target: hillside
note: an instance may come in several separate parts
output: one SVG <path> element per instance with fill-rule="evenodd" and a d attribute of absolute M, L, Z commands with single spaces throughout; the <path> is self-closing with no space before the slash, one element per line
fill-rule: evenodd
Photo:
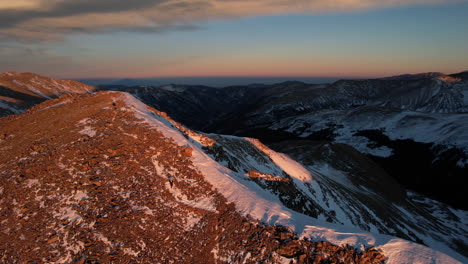
<path fill-rule="evenodd" d="M 172 85 L 157 87 L 126 87 L 117 89 L 130 93 L 149 105 L 166 112 L 176 120 L 194 129 L 207 132 L 245 136 L 257 138 L 268 144 L 286 140 L 323 140 L 350 145 L 369 157 L 406 188 L 423 194 L 462 209 L 468 209 L 464 197 L 464 178 L 468 171 L 467 113 L 468 105 L 468 85 L 466 72 L 448 75 L 437 73 L 427 73 L 366 80 L 343 80 L 330 84 L 315 85 L 298 82 L 287 82 L 270 85 L 233 86 L 220 89 L 207 87 L 180 85 Z"/>
<path fill-rule="evenodd" d="M 66 80 L 58 80 L 31 73 L 26 73 L 6 72 L 1 74 L 0 75 L 0 117 L 12 114 L 16 114 L 21 112 L 36 104 L 49 99 L 57 97 L 64 94 L 73 93 L 87 93 L 95 90 L 95 88 L 76 81 Z"/>
<path fill-rule="evenodd" d="M 275 152 L 254 139 L 197 133 L 172 120 L 168 115 L 145 105 L 127 93 L 101 92 L 95 94 L 67 95 L 44 102 L 19 115 L 13 115 L 0 119 L 0 159 L 2 226 L 0 234 L 2 261 L 71 262 L 108 262 L 112 260 L 146 262 L 154 260 L 184 263 L 214 263 L 218 262 L 257 263 L 261 260 L 271 263 L 285 263 L 292 259 L 302 263 L 349 262 L 352 258 L 358 263 L 380 263 L 386 258 L 386 263 L 461 263 L 466 262 L 464 247 L 466 243 L 466 213 L 454 210 L 415 194 L 408 196 L 404 190 L 370 161 L 358 154 L 345 165 L 375 167 L 367 173 L 348 174 L 342 165 L 308 156 L 317 162 L 313 164 L 297 157 L 303 165 L 282 154 Z M 376 182 L 387 181 L 392 191 L 381 190 Z M 373 184 L 368 177 L 376 177 Z"/>

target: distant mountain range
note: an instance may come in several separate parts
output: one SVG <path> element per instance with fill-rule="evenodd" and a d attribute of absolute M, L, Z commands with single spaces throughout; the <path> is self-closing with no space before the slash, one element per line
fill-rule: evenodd
<path fill-rule="evenodd" d="M 268 85 L 233 86 L 220 89 L 202 86 L 175 85 L 108 88 L 112 90 L 129 92 L 147 104 L 166 112 L 175 119 L 194 129 L 202 131 L 256 137 L 267 143 L 284 140 L 299 139 L 326 140 L 348 144 L 371 157 L 408 188 L 427 194 L 461 208 L 467 209 L 463 193 L 468 157 L 468 112 L 468 81 L 466 72 L 448 75 L 433 73 L 399 76 L 380 79 L 358 80 L 342 80 L 329 84 L 309 84 L 296 81 L 292 81 Z"/>
<path fill-rule="evenodd" d="M 1 260 L 6 262 L 25 261 L 66 263 L 75 262 L 121 262 L 234 263 L 353 263 L 468 263 L 468 214 L 463 194 L 467 169 L 467 73 L 449 75 L 421 75 L 369 80 L 355 80 L 316 85 L 293 81 L 269 85 L 234 86 L 221 89 L 203 86 L 169 85 L 157 87 L 112 87 L 112 91 L 99 91 L 76 82 L 57 81 L 31 74 L 0 74 L 1 102 L 7 105 L 0 120 L 0 223 Z M 11 110 L 13 100 L 22 100 L 24 104 Z M 37 101 L 28 101 L 26 94 Z M 430 197 L 452 204 L 447 205 Z"/>
<path fill-rule="evenodd" d="M 80 79 L 76 80 L 90 85 L 102 87 L 117 87 L 140 86 L 159 86 L 172 84 L 201 85 L 220 88 L 229 86 L 240 85 L 263 84 L 271 84 L 283 82 L 290 80 L 295 80 L 310 83 L 329 83 L 338 80 L 339 78 L 290 77 L 171 77 L 163 77 L 159 78 L 126 78 L 122 79 L 110 78 Z"/>

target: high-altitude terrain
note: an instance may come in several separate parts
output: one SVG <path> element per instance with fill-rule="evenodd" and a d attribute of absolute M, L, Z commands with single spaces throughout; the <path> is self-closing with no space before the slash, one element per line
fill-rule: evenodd
<path fill-rule="evenodd" d="M 45 101 L 45 100 L 57 97 L 63 94 L 72 93 L 85 93 L 93 91 L 96 88 L 76 81 L 67 80 L 67 81 L 54 79 L 30 73 L 24 73 L 6 72 L 0 74 L 0 117 L 6 115 L 19 113 L 38 103 Z"/>
<path fill-rule="evenodd" d="M 458 210 L 416 192 L 410 192 L 376 162 L 353 146 L 338 142 L 291 138 L 286 141 L 271 141 L 268 146 L 253 138 L 197 132 L 172 119 L 169 115 L 138 100 L 143 95 L 107 91 L 88 94 L 68 94 L 41 103 L 20 114 L 0 118 L 0 258 L 5 262 L 25 261 L 69 263 L 122 262 L 205 263 L 338 263 L 467 263 L 467 211 Z M 175 109 L 197 105 L 206 110 L 211 106 L 195 100 L 197 94 L 182 103 L 172 103 Z M 182 93 L 187 87 L 168 86 L 153 89 L 154 99 L 166 92 Z M 278 90 L 308 90 L 300 83 L 285 83 L 272 87 Z M 224 100 L 239 100 L 249 98 L 239 87 L 232 87 L 232 97 Z M 137 87 L 131 89 L 145 91 L 153 88 Z M 208 93 L 211 88 L 199 87 L 200 91 Z M 243 108 L 248 109 L 253 105 L 245 104 Z M 225 114 L 219 111 L 213 117 Z"/>
<path fill-rule="evenodd" d="M 446 75 L 439 73 L 430 73 L 365 80 L 344 80 L 329 84 L 316 85 L 297 82 L 286 82 L 273 85 L 258 85 L 227 87 L 222 89 L 199 86 L 169 85 L 158 87 L 145 86 L 116 88 L 117 90 L 129 92 L 147 104 L 166 112 L 176 120 L 194 129 L 208 132 L 239 135 L 258 138 L 266 143 L 294 140 L 328 141 L 350 145 L 370 157 L 407 188 L 420 192 L 459 208 L 468 209 L 464 195 L 466 177 L 468 168 L 468 71 L 457 74 Z"/>

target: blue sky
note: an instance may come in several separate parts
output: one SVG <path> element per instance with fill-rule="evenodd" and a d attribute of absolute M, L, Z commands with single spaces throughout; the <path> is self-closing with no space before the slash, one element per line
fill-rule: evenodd
<path fill-rule="evenodd" d="M 16 27 L 7 28 L 0 41 L 0 55 L 7 62 L 0 66 L 0 71 L 30 71 L 61 78 L 110 77 L 169 77 L 192 76 L 279 76 L 302 77 L 373 77 L 432 71 L 439 71 L 449 73 L 468 70 L 468 1 L 440 1 L 443 3 L 402 5 L 340 10 L 336 8 L 292 14 L 279 10 L 249 14 L 239 14 L 197 18 L 192 18 L 181 27 L 168 27 L 161 30 L 144 30 L 118 22 L 109 29 L 94 32 L 80 25 L 81 31 L 66 30 L 52 26 L 48 30 L 47 17 L 39 21 L 47 26 L 36 31 L 44 30 L 44 34 L 27 35 L 21 27 L 26 28 L 35 21 L 26 20 Z M 75 26 L 66 22 L 67 29 Z M 110 21 L 100 21 L 105 24 Z"/>

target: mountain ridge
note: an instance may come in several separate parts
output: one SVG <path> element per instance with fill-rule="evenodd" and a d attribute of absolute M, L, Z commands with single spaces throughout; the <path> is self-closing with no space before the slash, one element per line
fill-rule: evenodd
<path fill-rule="evenodd" d="M 343 80 L 327 85 L 317 85 L 303 84 L 296 82 L 250 88 L 246 86 L 234 86 L 221 89 L 205 87 L 200 89 L 196 86 L 170 86 L 177 92 L 157 87 L 126 87 L 117 90 L 131 93 L 147 104 L 166 112 L 175 119 L 194 129 L 207 132 L 255 137 L 267 143 L 281 139 L 305 139 L 326 140 L 348 144 L 371 157 L 409 188 L 426 194 L 460 208 L 466 208 L 466 204 L 460 194 L 462 190 L 453 191 L 451 182 L 456 182 L 461 188 L 468 161 L 468 142 L 466 142 L 466 115 L 468 107 L 468 81 L 456 75 L 447 75 L 421 74 L 418 78 L 407 80 L 383 80 L 379 79 L 359 80 Z M 411 173 L 391 169 L 397 167 L 411 166 L 411 156 L 404 153 L 413 153 L 415 157 L 422 157 L 412 165 L 424 166 L 423 174 L 429 174 L 432 184 L 422 183 L 422 179 L 417 177 L 417 168 L 411 169 Z M 447 181 L 437 180 L 441 174 L 450 176 Z"/>
<path fill-rule="evenodd" d="M 58 80 L 31 73 L 3 72 L 5 73 L 0 73 L 0 117 L 11 114 L 16 114 L 21 112 L 36 104 L 49 99 L 54 98 L 67 93 L 88 93 L 93 91 L 97 88 L 72 80 Z"/>
<path fill-rule="evenodd" d="M 337 245 L 378 246 L 388 258 L 388 263 L 398 263 L 427 257 L 426 262 L 454 263 L 455 259 L 411 242 L 380 234 L 374 227 L 368 229 L 374 233 L 363 232 L 356 219 L 343 225 L 345 218 L 338 210 L 335 216 L 328 210 L 340 208 L 327 201 L 319 194 L 334 185 L 326 194 L 334 201 L 352 200 L 332 197 L 341 194 L 330 190 L 340 188 L 336 183 L 330 186 L 330 171 L 315 167 L 313 172 L 287 156 L 275 152 L 256 140 L 229 136 L 202 134 L 185 128 L 171 119 L 164 113 L 148 107 L 129 94 L 113 92 L 101 92 L 87 95 L 65 95 L 34 107 L 22 114 L 2 118 L 2 151 L 15 151 L 13 160 L 3 153 L 0 157 L 7 158 L 1 165 L 3 175 L 11 175 L 2 187 L 2 193 L 14 186 L 38 191 L 28 193 L 31 204 L 25 205 L 16 194 L 16 202 L 9 200 L 11 215 L 6 226 L 27 225 L 42 214 L 41 203 L 55 205 L 51 218 L 57 220 L 55 227 L 40 235 L 47 245 L 70 243 L 74 245 L 55 257 L 60 260 L 90 255 L 105 249 L 116 250 L 120 256 L 137 257 L 143 244 L 128 244 L 128 232 L 120 235 L 121 244 L 113 241 L 118 238 L 106 219 L 122 215 L 123 219 L 113 224 L 126 225 L 124 216 L 139 220 L 159 215 L 155 208 L 160 211 L 189 209 L 192 215 L 212 215 L 213 210 L 220 211 L 218 196 L 204 187 L 211 185 L 242 214 L 267 224 L 280 224 L 292 228 L 301 238 L 305 237 L 317 243 L 324 238 Z M 456 226 L 463 224 L 451 219 L 454 226 L 434 227 L 421 218 L 425 231 L 409 228 L 408 239 L 420 239 L 464 263 L 464 258 L 449 248 L 428 238 L 443 230 L 458 238 Z M 303 248 L 306 242 L 280 242 L 265 252 L 277 249 L 278 259 L 300 257 L 286 253 L 292 249 Z M 215 251 L 204 252 L 209 260 L 214 256 L 231 256 L 233 261 L 239 261 L 247 256 L 245 251 Z M 284 182 L 271 181 L 269 177 L 253 178 L 244 174 L 254 169 L 260 173 L 293 180 Z M 145 203 L 141 195 L 161 196 L 164 192 L 167 203 Z M 91 234 L 104 234 L 80 240 L 74 230 L 92 229 Z M 48 159 L 52 160 L 42 167 L 31 167 L 31 161 Z M 68 191 L 59 194 L 49 189 L 53 182 Z M 21 229 L 10 229 L 18 238 L 16 247 L 22 244 Z M 49 121 L 57 128 L 67 127 L 70 131 L 60 129 L 50 132 Z M 186 256 L 178 256 L 179 260 L 187 260 L 196 255 L 194 251 Z M 368 213 L 377 228 L 379 216 Z M 288 199 L 284 190 L 293 190 L 297 193 Z M 188 216 L 185 224 L 175 220 L 181 227 L 195 220 Z M 57 175 L 56 178 L 38 178 L 33 175 Z M 115 192 L 116 201 L 103 194 Z M 453 212 L 437 207 L 443 212 L 455 217 Z M 135 241 L 145 241 L 147 236 L 141 235 Z M 11 145 L 24 137 L 22 145 Z M 134 226 L 127 226 L 127 230 L 142 230 Z M 95 216 L 100 216 L 94 225 L 90 226 Z M 155 251 L 148 251 L 145 257 L 151 257 Z M 249 221 L 234 221 L 242 226 Z M 380 256 L 368 251 L 377 261 Z M 35 121 L 23 124 L 23 118 Z M 305 203 L 294 201 L 301 196 Z M 223 246 L 235 250 L 237 245 Z M 41 214 L 34 214 L 35 205 Z M 359 187 L 359 193 L 369 193 Z M 122 193 L 125 189 L 131 190 L 129 194 Z M 254 250 L 258 249 L 256 244 L 251 244 Z M 60 227 L 61 220 L 65 225 L 64 229 Z M 247 259 L 256 259 L 251 254 Z M 193 166 L 185 166 L 191 161 Z M 150 186 L 160 186 L 153 190 Z M 75 222 L 82 227 L 74 227 Z M 35 132 L 25 134 L 21 131 Z M 47 118 L 48 122 L 39 122 Z"/>
<path fill-rule="evenodd" d="M 150 244 L 140 232 L 148 228 L 157 233 L 162 232 L 150 227 L 140 228 L 128 224 L 125 219 L 136 219 L 146 225 L 148 216 L 164 226 L 164 213 L 175 209 L 183 217 L 174 221 L 171 232 L 178 234 L 169 244 L 190 243 L 182 236 L 198 236 L 193 228 L 197 223 L 213 229 L 205 250 L 191 249 L 189 256 L 172 255 L 166 257 L 197 263 L 197 254 L 211 261 L 228 259 L 238 263 L 241 259 L 254 262 L 264 258 L 280 262 L 292 259 L 304 262 L 316 260 L 322 251 L 311 251 L 325 240 L 327 250 L 341 251 L 347 257 L 370 258 L 378 263 L 384 253 L 387 263 L 422 261 L 422 263 L 462 263 L 466 261 L 467 211 L 459 211 L 414 192 L 408 192 L 373 161 L 351 146 L 333 142 L 285 141 L 267 146 L 256 139 L 193 131 L 170 117 L 171 115 L 146 105 L 138 99 L 162 102 L 168 98 L 180 98 L 180 103 L 174 104 L 173 100 L 165 102 L 176 110 L 192 105 L 185 110 L 211 111 L 206 98 L 213 89 L 198 86 L 198 94 L 192 86 L 140 87 L 135 97 L 125 92 L 101 91 L 93 94 L 65 94 L 57 99 L 46 100 L 21 114 L 11 115 L 0 119 L 1 192 L 12 194 L 2 200 L 11 217 L 1 220 L 8 224 L 1 234 L 15 235 L 18 239 L 12 244 L 7 235 L 0 239 L 12 248 L 20 247 L 31 252 L 31 246 L 38 242 L 21 231 L 38 221 L 42 223 L 44 214 L 54 220 L 53 227 L 35 235 L 50 248 L 63 245 L 60 254 L 37 253 L 50 261 L 86 260 L 88 255 L 105 254 L 107 260 L 113 259 L 104 251 L 115 251 L 127 258 L 143 256 L 147 258 L 156 257 L 157 246 L 147 253 L 142 245 Z M 324 87 L 311 87 L 297 82 L 255 89 L 255 98 L 242 87 L 228 87 L 229 97 L 220 92 L 218 105 L 236 101 L 241 104 L 247 97 L 262 105 L 272 99 L 297 98 L 289 84 L 301 93 Z M 233 222 L 232 231 L 252 235 L 251 231 L 264 234 L 261 240 L 268 244 L 265 252 L 255 257 L 251 255 L 259 250 L 257 243 L 247 243 L 250 251 L 241 251 L 241 236 L 233 234 L 234 245 L 217 240 L 222 234 L 218 229 Z M 134 233 L 122 233 L 120 239 L 108 224 L 110 214 L 122 228 L 125 226 Z M 165 197 L 146 204 L 148 194 Z M 222 254 L 212 242 L 217 241 L 227 249 Z M 29 193 L 27 201 L 16 191 L 19 188 Z M 290 123 L 284 128 L 294 134 L 297 128 Z M 240 106 L 248 112 L 256 108 L 255 104 Z M 66 191 L 60 195 L 51 186 L 59 186 Z M 136 245 L 127 239 L 139 239 L 143 242 Z M 357 107 L 353 111 L 362 112 L 365 108 Z M 79 232 L 95 234 L 91 236 L 83 236 Z M 221 218 L 224 224 L 214 226 Z M 326 124 L 328 118 L 318 116 Z M 117 189 L 109 188 L 119 182 Z M 131 194 L 121 193 L 128 188 Z M 125 239 L 123 247 L 120 242 L 113 242 Z M 14 256 L 10 250 L 5 256 Z M 358 256 L 360 247 L 364 255 Z M 306 128 L 301 133 L 313 131 Z M 372 138 L 376 135 L 362 134 Z M 374 246 L 382 252 L 371 249 Z"/>
<path fill-rule="evenodd" d="M 133 111 L 134 107 L 125 95 L 113 93 L 100 93 L 89 95 L 67 95 L 40 104 L 20 115 L 13 115 L 0 119 L 2 134 L 0 140 L 1 180 L 0 193 L 9 195 L 2 196 L 0 205 L 2 209 L 0 240 L 2 244 L 1 260 L 6 262 L 25 261 L 68 263 L 127 261 L 147 262 L 156 260 L 164 262 L 195 263 L 241 262 L 254 263 L 267 260 L 274 264 L 295 259 L 302 263 L 312 263 L 312 260 L 333 261 L 343 258 L 363 263 L 380 263 L 385 259 L 378 250 L 369 248 L 360 252 L 349 247 L 335 246 L 328 242 L 317 242 L 301 239 L 284 227 L 267 225 L 255 219 L 240 214 L 204 177 L 193 165 L 191 147 L 175 144 L 174 139 L 163 134 L 184 138 L 174 123 L 155 110 L 145 108 L 153 123 L 142 122 Z M 48 122 L 37 122 L 45 119 L 52 122 L 59 131 L 50 131 Z M 12 160 L 5 151 L 15 156 Z M 186 130 L 192 137 L 197 135 Z"/>

